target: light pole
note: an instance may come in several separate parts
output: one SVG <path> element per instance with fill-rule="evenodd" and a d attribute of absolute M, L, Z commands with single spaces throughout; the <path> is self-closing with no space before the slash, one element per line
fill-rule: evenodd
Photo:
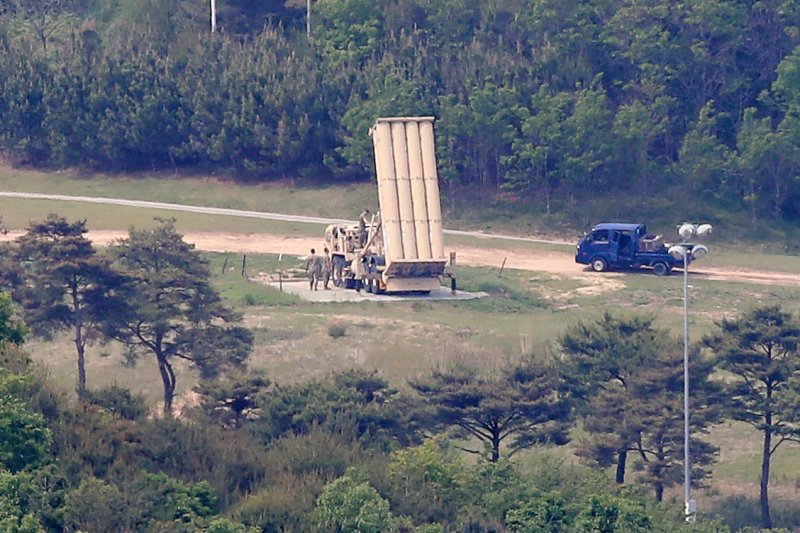
<path fill-rule="evenodd" d="M 210 0 L 210 17 L 211 33 L 216 33 L 216 0 Z"/>
<path fill-rule="evenodd" d="M 307 39 L 310 40 L 311 38 L 311 17 L 312 13 L 311 8 L 311 0 L 307 0 L 307 7 L 306 5 L 307 11 L 306 25 L 307 35 Z"/>
<path fill-rule="evenodd" d="M 696 515 L 696 501 L 691 498 L 690 445 L 689 416 L 689 342 L 688 267 L 690 262 L 705 257 L 708 253 L 708 248 L 704 245 L 688 242 L 694 237 L 704 237 L 711 234 L 713 227 L 709 224 L 697 224 L 684 223 L 678 229 L 678 233 L 684 242 L 670 247 L 669 252 L 674 258 L 683 260 L 683 289 L 684 311 L 684 486 L 685 518 L 686 522 L 694 522 Z"/>

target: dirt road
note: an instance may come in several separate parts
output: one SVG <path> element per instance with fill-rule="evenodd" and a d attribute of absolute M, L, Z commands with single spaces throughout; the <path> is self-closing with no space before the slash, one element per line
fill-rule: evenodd
<path fill-rule="evenodd" d="M 473 266 L 489 266 L 499 268 L 505 258 L 505 268 L 542 272 L 576 278 L 586 282 L 588 291 L 595 289 L 621 288 L 625 274 L 613 273 L 597 274 L 574 262 L 573 254 L 556 252 L 530 251 L 517 251 L 479 247 L 459 246 L 452 249 L 457 253 L 458 264 Z M 288 255 L 305 256 L 311 247 L 322 248 L 322 239 L 299 237 L 287 237 L 271 234 L 238 234 L 199 232 L 186 234 L 185 239 L 205 251 L 239 253 L 283 253 Z M 800 286 L 800 276 L 789 273 L 722 268 L 701 268 L 691 271 L 693 276 L 701 276 L 705 279 L 771 285 Z M 106 245 L 117 239 L 127 237 L 127 231 L 98 231 L 89 232 L 89 238 L 98 245 Z M 5 236 L 0 236 L 0 240 L 10 240 L 19 236 L 22 232 L 10 232 Z"/>

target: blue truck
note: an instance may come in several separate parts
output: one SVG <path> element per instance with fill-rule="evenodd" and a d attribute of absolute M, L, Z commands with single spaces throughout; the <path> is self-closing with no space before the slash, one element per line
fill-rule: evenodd
<path fill-rule="evenodd" d="M 684 262 L 670 255 L 661 235 L 648 234 L 646 225 L 633 223 L 602 223 L 597 225 L 578 242 L 575 261 L 580 264 L 589 265 L 596 273 L 614 269 L 637 269 L 643 267 L 651 268 L 653 273 L 660 276 L 669 275 L 674 267 L 682 267 Z"/>

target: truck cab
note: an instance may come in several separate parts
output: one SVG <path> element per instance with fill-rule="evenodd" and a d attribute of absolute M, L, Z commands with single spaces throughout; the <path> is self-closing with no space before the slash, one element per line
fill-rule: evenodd
<path fill-rule="evenodd" d="M 602 223 L 597 225 L 579 241 L 576 247 L 576 263 L 589 265 L 596 273 L 612 269 L 634 269 L 642 267 L 650 267 L 656 275 L 668 275 L 678 263 L 668 252 L 661 236 L 648 234 L 646 225 L 633 223 Z"/>

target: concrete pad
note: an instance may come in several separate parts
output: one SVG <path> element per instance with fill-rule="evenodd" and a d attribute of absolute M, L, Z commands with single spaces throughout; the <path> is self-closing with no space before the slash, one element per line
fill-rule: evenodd
<path fill-rule="evenodd" d="M 298 296 L 305 300 L 315 302 L 351 302 L 368 301 L 387 302 L 412 301 L 468 300 L 488 296 L 486 292 L 469 292 L 458 290 L 453 294 L 449 287 L 441 287 L 432 291 L 428 295 L 418 294 L 402 294 L 380 295 L 368 293 L 364 290 L 358 292 L 353 289 L 344 289 L 331 286 L 329 290 L 320 289 L 314 292 L 309 289 L 307 280 L 300 281 L 284 281 L 282 287 L 284 292 Z M 269 285 L 274 288 L 279 288 L 279 283 L 270 280 Z"/>

